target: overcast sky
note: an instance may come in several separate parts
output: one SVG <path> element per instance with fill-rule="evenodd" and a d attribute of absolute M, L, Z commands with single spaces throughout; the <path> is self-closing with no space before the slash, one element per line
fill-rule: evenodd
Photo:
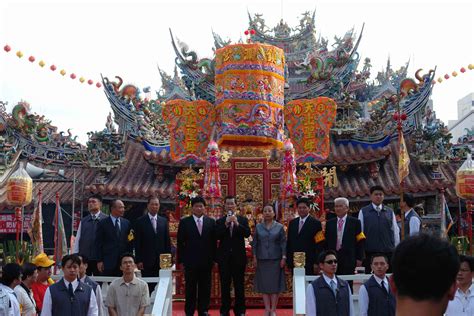
<path fill-rule="evenodd" d="M 213 39 L 211 29 L 236 43 L 248 26 L 247 10 L 251 13 L 262 13 L 268 27 L 273 27 L 282 18 L 292 27 L 297 26 L 301 13 L 316 9 L 316 37 L 323 36 L 333 42 L 334 36 L 341 36 L 353 26 L 358 34 L 365 23 L 362 41 L 358 51 L 362 58 L 370 57 L 372 61 L 372 78 L 385 67 L 388 56 L 396 70 L 410 60 L 409 75 L 413 77 L 416 70 L 422 68 L 427 71 L 437 66 L 437 78 L 456 69 L 459 75 L 436 85 L 432 96 L 438 116 L 444 120 L 456 119 L 456 101 L 474 90 L 474 69 L 461 75 L 459 68 L 474 62 L 474 9 L 472 1 L 345 1 L 274 1 L 250 0 L 228 1 L 112 1 L 51 2 L 37 1 L 33 2 L 0 0 L 0 100 L 9 102 L 9 109 L 20 100 L 28 101 L 35 112 L 43 114 L 62 130 L 70 128 L 85 143 L 87 131 L 103 129 L 110 106 L 102 90 L 69 78 L 70 73 L 97 81 L 102 74 L 111 78 L 119 74 L 125 82 L 158 90 L 161 83 L 157 65 L 169 73 L 173 71 L 175 57 L 169 34 L 170 27 L 175 36 L 186 43 L 202 57 L 212 57 Z M 8 54 L 2 49 L 7 43 L 13 50 Z M 41 58 L 47 64 L 43 69 L 37 65 Z M 25 55 L 20 59 L 14 55 L 20 49 Z M 27 60 L 31 54 L 37 59 L 33 64 Z M 65 69 L 68 74 L 62 78 L 59 69 Z M 54 63 L 58 69 L 54 72 L 48 69 Z"/>

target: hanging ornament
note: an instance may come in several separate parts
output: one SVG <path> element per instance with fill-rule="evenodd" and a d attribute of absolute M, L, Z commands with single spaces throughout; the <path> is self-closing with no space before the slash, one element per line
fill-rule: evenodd
<path fill-rule="evenodd" d="M 469 64 L 468 67 L 469 70 L 473 70 L 474 68 L 474 64 Z"/>
<path fill-rule="evenodd" d="M 79 81 L 82 83 L 84 83 L 85 79 L 84 77 L 80 77 Z"/>
<path fill-rule="evenodd" d="M 55 71 L 57 69 L 55 65 L 51 65 L 50 68 L 51 71 Z"/>
<path fill-rule="evenodd" d="M 40 68 L 41 67 L 44 67 L 45 65 L 45 63 L 42 59 L 39 63 Z"/>
<path fill-rule="evenodd" d="M 93 80 L 90 79 L 86 82 L 90 85 L 92 85 L 93 84 Z"/>
<path fill-rule="evenodd" d="M 100 88 L 102 86 L 100 82 L 97 82 L 96 85 L 97 88 Z"/>
<path fill-rule="evenodd" d="M 463 66 L 460 70 L 461 73 L 465 73 L 466 70 Z"/>
<path fill-rule="evenodd" d="M 27 59 L 32 63 L 35 61 L 35 57 L 33 56 L 31 56 Z"/>
<path fill-rule="evenodd" d="M 21 51 L 17 51 L 16 56 L 20 58 L 22 58 L 23 57 L 23 53 Z"/>
<path fill-rule="evenodd" d="M 66 72 L 63 68 L 60 72 L 60 73 L 63 77 L 66 73 Z"/>
<path fill-rule="evenodd" d="M 447 81 L 450 77 L 448 74 L 445 74 L 444 77 Z"/>
<path fill-rule="evenodd" d="M 455 77 L 459 74 L 455 71 L 453 71 L 452 74 L 453 77 Z"/>
<path fill-rule="evenodd" d="M 219 151 L 218 144 L 214 141 L 210 141 L 207 148 L 207 155 L 205 175 L 204 182 L 204 196 L 211 199 L 212 203 L 214 199 L 221 197 L 221 189 L 219 169 Z"/>
<path fill-rule="evenodd" d="M 11 48 L 9 45 L 5 45 L 4 48 L 4 49 L 7 53 L 10 52 Z"/>
<path fill-rule="evenodd" d="M 440 77 L 437 79 L 439 83 L 442 83 L 443 81 L 444 80 Z"/>
<path fill-rule="evenodd" d="M 29 176 L 24 167 L 24 162 L 21 162 L 19 168 L 8 178 L 7 183 L 7 198 L 8 204 L 18 207 L 26 206 L 31 202 L 32 198 L 32 191 L 33 185 L 31 177 Z"/>
<path fill-rule="evenodd" d="M 70 78 L 74 80 L 75 78 L 76 80 L 76 76 L 73 72 L 70 76 Z"/>
<path fill-rule="evenodd" d="M 284 148 L 284 154 L 281 165 L 281 170 L 280 193 L 282 201 L 285 201 L 295 195 L 297 187 L 296 180 L 296 164 L 294 151 L 294 147 L 290 139 L 287 139 L 284 143 L 283 150 Z"/>

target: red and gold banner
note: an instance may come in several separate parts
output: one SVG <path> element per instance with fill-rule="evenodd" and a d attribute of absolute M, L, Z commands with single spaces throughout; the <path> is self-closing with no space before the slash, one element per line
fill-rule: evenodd
<path fill-rule="evenodd" d="M 206 158 L 206 149 L 209 142 L 215 120 L 215 113 L 214 106 L 205 100 L 188 101 L 184 100 L 173 100 L 166 103 L 163 111 L 163 115 L 168 127 L 170 134 L 170 154 L 172 159 L 177 162 L 184 162 L 188 161 L 203 162 Z"/>
<path fill-rule="evenodd" d="M 217 139 L 218 145 L 233 146 L 283 147 L 283 129 L 284 121 L 283 117 L 284 97 L 284 68 L 285 62 L 283 50 L 277 47 L 256 43 L 251 44 L 243 44 L 229 45 L 216 51 L 216 74 L 215 78 L 216 90 L 216 109 L 220 122 Z"/>
<path fill-rule="evenodd" d="M 285 107 L 285 121 L 292 141 L 295 149 L 295 154 L 297 162 L 317 162 L 324 161 L 328 157 L 330 149 L 330 129 L 335 121 L 337 105 L 334 100 L 326 97 L 319 97 L 315 99 L 302 99 L 289 102 Z"/>

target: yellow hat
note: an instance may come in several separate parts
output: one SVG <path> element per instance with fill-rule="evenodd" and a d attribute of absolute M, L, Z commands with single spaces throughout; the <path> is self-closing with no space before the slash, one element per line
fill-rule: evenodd
<path fill-rule="evenodd" d="M 52 260 L 48 258 L 48 256 L 44 253 L 42 253 L 38 255 L 32 260 L 32 263 L 38 267 L 42 267 L 45 268 L 50 267 L 55 264 L 55 261 Z"/>

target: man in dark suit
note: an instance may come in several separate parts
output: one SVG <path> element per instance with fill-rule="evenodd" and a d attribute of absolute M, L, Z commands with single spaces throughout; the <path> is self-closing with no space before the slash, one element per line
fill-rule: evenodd
<path fill-rule="evenodd" d="M 141 271 L 142 277 L 159 277 L 160 261 L 160 254 L 171 253 L 171 246 L 168 223 L 166 219 L 157 215 L 160 208 L 160 203 L 158 197 L 150 197 L 148 201 L 147 208 L 148 212 L 136 220 L 134 232 L 136 257 L 137 261 L 137 266 Z M 157 283 L 149 283 L 149 293 L 151 294 Z"/>
<path fill-rule="evenodd" d="M 104 276 L 120 276 L 121 272 L 119 268 L 119 260 L 121 255 L 131 251 L 131 240 L 133 240 L 133 233 L 131 233 L 131 226 L 129 221 L 123 217 L 125 209 L 124 204 L 121 200 L 113 200 L 110 205 L 111 213 L 109 217 L 102 220 L 97 224 L 96 247 L 98 259 L 97 268 Z"/>
<path fill-rule="evenodd" d="M 219 270 L 221 287 L 221 304 L 220 313 L 224 316 L 228 316 L 231 308 L 231 295 L 230 291 L 231 281 L 233 282 L 235 293 L 234 315 L 245 315 L 246 308 L 245 303 L 244 277 L 247 260 L 245 245 L 245 238 L 250 237 L 250 230 L 247 218 L 236 214 L 235 213 L 237 206 L 236 201 L 234 196 L 227 196 L 224 200 L 225 215 L 216 221 L 216 234 L 218 242 L 217 254 L 216 258 L 219 266 Z"/>
<path fill-rule="evenodd" d="M 315 270 L 319 269 L 315 266 L 319 254 L 322 250 L 324 238 L 320 221 L 314 218 L 309 214 L 311 202 L 306 198 L 298 198 L 297 203 L 298 217 L 290 221 L 288 230 L 287 249 L 287 263 L 290 268 L 293 268 L 293 256 L 294 252 L 305 252 L 305 270 L 306 275 L 315 275 Z"/>
<path fill-rule="evenodd" d="M 107 218 L 107 215 L 101 212 L 102 204 L 102 197 L 99 195 L 94 195 L 88 198 L 88 209 L 90 213 L 81 220 L 79 226 L 74 244 L 73 253 L 81 253 L 89 258 L 87 271 L 87 275 L 99 275 L 99 271 L 97 269 L 97 257 L 95 244 L 96 238 L 97 225 L 100 220 Z"/>
<path fill-rule="evenodd" d="M 211 284 L 211 271 L 216 249 L 215 220 L 204 215 L 206 202 L 202 197 L 198 196 L 191 200 L 192 210 L 192 215 L 181 219 L 178 228 L 177 241 L 178 263 L 184 264 L 185 276 L 185 312 L 186 316 L 193 316 L 196 308 L 196 298 L 198 298 L 197 307 L 199 316 L 209 315 L 208 312 L 210 302 Z"/>
<path fill-rule="evenodd" d="M 361 267 L 364 254 L 364 243 L 365 237 L 361 229 L 361 224 L 358 219 L 348 215 L 349 207 L 349 201 L 345 198 L 340 197 L 334 200 L 334 206 L 337 217 L 329 220 L 326 224 L 326 229 L 325 236 L 327 248 L 336 251 L 338 261 L 337 274 L 340 275 L 347 275 L 354 274 L 355 267 Z"/>

